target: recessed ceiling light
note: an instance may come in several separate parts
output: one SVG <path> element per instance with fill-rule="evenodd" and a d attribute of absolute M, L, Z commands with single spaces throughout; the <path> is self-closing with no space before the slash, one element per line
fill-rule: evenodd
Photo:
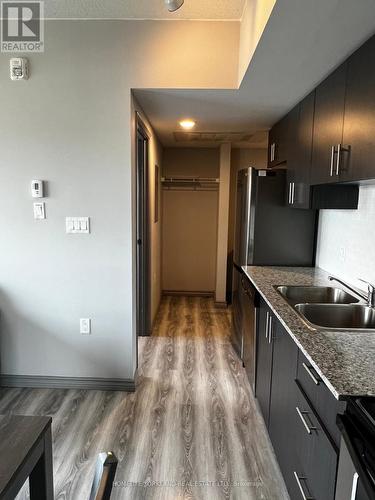
<path fill-rule="evenodd" d="M 195 127 L 196 124 L 195 121 L 194 121 L 190 119 L 185 119 L 179 122 L 179 123 L 182 128 L 186 130 L 190 130 Z"/>
<path fill-rule="evenodd" d="M 168 11 L 173 12 L 177 10 L 184 4 L 184 0 L 165 0 L 165 1 Z"/>

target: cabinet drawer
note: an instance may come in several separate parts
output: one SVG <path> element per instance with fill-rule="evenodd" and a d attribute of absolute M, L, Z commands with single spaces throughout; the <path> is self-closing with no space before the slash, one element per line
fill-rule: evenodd
<path fill-rule="evenodd" d="M 324 428 L 314 412 L 312 407 L 298 387 L 294 421 L 294 426 L 298 444 L 296 451 L 295 469 L 293 474 L 298 493 L 292 496 L 297 499 L 311 498 L 315 500 L 334 500 L 337 464 L 338 457 L 337 452 L 327 435 Z"/>
<path fill-rule="evenodd" d="M 337 414 L 343 412 L 346 406 L 344 402 L 337 401 L 313 368 L 310 363 L 300 350 L 299 350 L 297 373 L 297 379 L 299 383 L 316 412 L 320 418 L 338 449 L 340 441 L 340 432 L 336 424 L 336 418 Z"/>

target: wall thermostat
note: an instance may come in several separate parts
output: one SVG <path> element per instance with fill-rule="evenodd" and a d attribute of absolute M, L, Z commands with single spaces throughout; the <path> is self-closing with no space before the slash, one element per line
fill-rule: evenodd
<path fill-rule="evenodd" d="M 41 180 L 33 180 L 31 183 L 31 189 L 32 197 L 35 198 L 43 198 L 44 194 L 43 192 L 44 190 L 43 185 L 43 181 Z"/>
<path fill-rule="evenodd" d="M 10 61 L 10 76 L 11 80 L 27 80 L 29 77 L 29 66 L 28 59 L 24 58 L 11 58 Z"/>

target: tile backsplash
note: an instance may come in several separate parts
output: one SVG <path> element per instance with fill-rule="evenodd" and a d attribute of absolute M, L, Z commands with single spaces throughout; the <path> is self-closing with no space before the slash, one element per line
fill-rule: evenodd
<path fill-rule="evenodd" d="M 362 278 L 375 283 L 375 184 L 360 186 L 358 210 L 320 210 L 316 265 L 362 289 L 367 287 L 357 279 Z"/>

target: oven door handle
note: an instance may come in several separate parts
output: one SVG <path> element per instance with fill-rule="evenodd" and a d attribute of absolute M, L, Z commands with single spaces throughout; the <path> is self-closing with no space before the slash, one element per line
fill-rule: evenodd
<path fill-rule="evenodd" d="M 356 448 L 354 441 L 351 436 L 359 434 L 354 423 L 350 417 L 350 415 L 337 415 L 337 424 L 341 432 L 342 437 L 347 447 L 355 468 L 358 475 L 357 482 L 360 479 L 370 500 L 375 500 L 375 486 L 367 471 L 362 459 Z M 353 486 L 352 488 L 356 494 L 357 487 L 354 476 L 353 481 Z"/>

